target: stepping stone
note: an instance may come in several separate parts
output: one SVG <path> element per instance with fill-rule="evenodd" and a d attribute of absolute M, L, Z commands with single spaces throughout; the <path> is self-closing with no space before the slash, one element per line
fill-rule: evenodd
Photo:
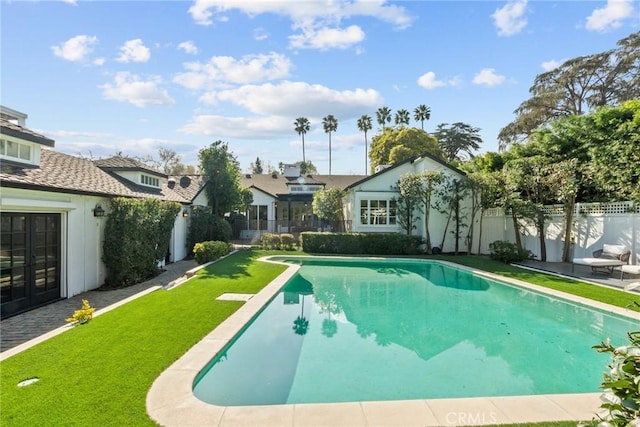
<path fill-rule="evenodd" d="M 251 299 L 254 295 L 254 294 L 231 293 L 230 293 L 226 293 L 221 295 L 215 300 L 239 301 L 245 301 L 245 302 Z"/>

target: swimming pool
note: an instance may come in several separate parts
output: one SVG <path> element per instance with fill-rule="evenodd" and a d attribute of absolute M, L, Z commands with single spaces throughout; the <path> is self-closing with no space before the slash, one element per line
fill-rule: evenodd
<path fill-rule="evenodd" d="M 193 392 L 202 401 L 223 406 L 417 399 L 451 397 L 493 396 L 597 392 L 608 358 L 590 348 L 608 336 L 615 342 L 625 342 L 627 332 L 638 327 L 637 321 L 517 287 L 489 280 L 441 263 L 405 260 L 358 260 L 279 258 L 286 261 L 301 263 L 302 267 L 250 324 L 204 368 L 195 380 Z"/>

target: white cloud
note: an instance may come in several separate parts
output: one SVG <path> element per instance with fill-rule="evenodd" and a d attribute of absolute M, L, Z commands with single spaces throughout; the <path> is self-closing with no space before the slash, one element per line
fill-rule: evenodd
<path fill-rule="evenodd" d="M 74 6 L 77 6 L 77 0 L 61 0 L 62 2 L 70 4 Z"/>
<path fill-rule="evenodd" d="M 595 9 L 587 19 L 586 24 L 586 28 L 589 30 L 603 32 L 617 28 L 621 26 L 623 20 L 633 16 L 634 10 L 632 0 L 607 0 L 607 3 L 605 7 Z"/>
<path fill-rule="evenodd" d="M 69 139 L 68 138 L 89 139 L 93 139 L 108 138 L 113 136 L 107 133 L 89 132 L 71 131 L 61 130 L 55 131 L 48 131 L 47 135 L 52 137 Z"/>
<path fill-rule="evenodd" d="M 542 63 L 541 66 L 542 67 L 544 71 L 550 71 L 556 68 L 561 65 L 564 61 L 553 60 L 549 60 Z"/>
<path fill-rule="evenodd" d="M 122 62 L 147 62 L 150 58 L 151 54 L 149 49 L 143 43 L 141 39 L 133 39 L 125 42 L 120 48 L 121 53 L 117 60 L 117 61 Z"/>
<path fill-rule="evenodd" d="M 93 60 L 93 64 L 97 66 L 103 66 L 106 61 L 107 60 L 103 57 L 101 57 Z"/>
<path fill-rule="evenodd" d="M 526 11 L 527 0 L 519 0 L 521 1 L 509 2 L 501 8 L 497 9 L 492 16 L 495 25 L 498 29 L 498 35 L 503 36 L 511 36 L 520 32 L 527 25 L 527 21 L 524 15 Z"/>
<path fill-rule="evenodd" d="M 329 2 L 309 1 L 305 2 L 283 1 L 262 1 L 240 2 L 233 0 L 195 0 L 194 4 L 189 8 L 189 12 L 196 23 L 203 25 L 210 25 L 214 22 L 212 18 L 215 14 L 217 18 L 232 10 L 237 10 L 250 16 L 269 13 L 285 16 L 292 20 L 294 28 L 306 27 L 313 22 L 317 23 L 321 21 L 337 24 L 343 19 L 358 16 L 372 17 L 391 24 L 400 29 L 409 28 L 414 18 L 409 16 L 403 7 L 388 4 L 383 0 L 372 1 L 368 0 L 357 0 L 353 1 L 339 0 Z"/>
<path fill-rule="evenodd" d="M 261 27 L 253 30 L 253 36 L 255 40 L 260 41 L 267 39 L 269 37 L 269 33 L 263 28 Z"/>
<path fill-rule="evenodd" d="M 418 85 L 424 88 L 429 89 L 433 89 L 439 87 L 446 86 L 447 84 L 446 82 L 437 80 L 434 72 L 430 71 L 417 78 Z"/>
<path fill-rule="evenodd" d="M 241 138 L 249 139 L 281 136 L 285 131 L 290 135 L 292 123 L 290 118 L 270 116 L 258 117 L 228 117 L 217 115 L 198 115 L 190 122 L 181 128 L 180 131 L 187 134 L 206 135 L 216 135 L 216 137 L 229 138 Z"/>
<path fill-rule="evenodd" d="M 138 107 L 144 107 L 148 105 L 173 105 L 175 102 L 168 94 L 166 90 L 159 87 L 161 81 L 160 77 L 152 76 L 146 81 L 137 76 L 127 72 L 120 72 L 115 75 L 113 84 L 105 84 L 100 86 L 103 90 L 103 95 L 105 99 L 110 99 L 124 102 L 128 102 Z"/>
<path fill-rule="evenodd" d="M 474 76 L 473 80 L 473 84 L 484 85 L 491 87 L 499 85 L 503 83 L 506 79 L 506 77 L 495 73 L 495 69 L 491 68 L 484 68 L 478 73 Z"/>
<path fill-rule="evenodd" d="M 272 52 L 267 54 L 247 55 L 239 59 L 227 56 L 214 56 L 207 63 L 195 62 L 182 64 L 187 71 L 174 76 L 174 82 L 190 89 L 211 89 L 228 83 L 241 84 L 252 83 L 284 78 L 288 76 L 292 67 L 291 61 L 284 55 Z"/>
<path fill-rule="evenodd" d="M 358 117 L 365 111 L 373 111 L 385 102 L 382 97 L 375 89 L 359 89 L 338 91 L 319 84 L 311 84 L 304 82 L 294 82 L 286 81 L 278 84 L 247 85 L 234 89 L 222 90 L 212 95 L 212 99 L 231 103 L 242 107 L 256 114 L 265 115 L 275 115 L 287 117 L 296 117 L 302 115 L 311 119 L 320 119 L 328 114 L 332 114 L 340 120 L 345 120 Z"/>
<path fill-rule="evenodd" d="M 184 41 L 186 42 L 182 42 L 178 45 L 178 49 L 183 50 L 185 53 L 194 55 L 198 53 L 198 49 L 194 42 L 192 41 Z"/>
<path fill-rule="evenodd" d="M 51 46 L 54 55 L 69 61 L 76 62 L 84 60 L 86 56 L 93 51 L 93 47 L 98 41 L 96 36 L 78 35 L 68 40 L 57 46 Z"/>
<path fill-rule="evenodd" d="M 290 47 L 300 49 L 314 49 L 325 50 L 333 48 L 344 49 L 363 41 L 365 37 L 364 31 L 358 25 L 352 25 L 344 29 L 338 28 L 330 28 L 310 29 L 304 30 L 302 34 L 293 35 L 289 36 Z"/>

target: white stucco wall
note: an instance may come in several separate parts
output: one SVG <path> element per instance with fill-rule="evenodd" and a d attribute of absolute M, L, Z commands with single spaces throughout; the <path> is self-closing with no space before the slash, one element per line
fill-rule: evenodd
<path fill-rule="evenodd" d="M 33 213 L 40 212 L 61 214 L 61 296 L 70 297 L 89 290 L 95 289 L 102 285 L 106 276 L 106 270 L 101 259 L 102 253 L 102 239 L 106 217 L 98 218 L 93 216 L 93 210 L 98 202 L 108 213 L 109 199 L 91 196 L 57 193 L 9 188 L 3 187 L 0 199 L 0 209 L 4 212 L 10 212 Z"/>
<path fill-rule="evenodd" d="M 171 236 L 169 251 L 170 251 L 170 261 L 173 262 L 183 260 L 187 255 L 187 248 L 186 244 L 187 240 L 188 220 L 190 218 L 182 216 L 185 209 L 184 205 L 175 220 L 174 227 Z"/>

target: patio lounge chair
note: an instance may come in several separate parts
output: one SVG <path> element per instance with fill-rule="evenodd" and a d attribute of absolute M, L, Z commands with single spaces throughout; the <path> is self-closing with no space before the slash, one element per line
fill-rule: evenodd
<path fill-rule="evenodd" d="M 630 249 L 623 245 L 614 245 L 604 244 L 602 249 L 593 252 L 593 257 L 589 258 L 574 258 L 572 261 L 572 272 L 573 272 L 575 264 L 590 266 L 594 272 L 600 269 L 606 269 L 611 274 L 615 267 L 621 267 L 627 265 L 630 257 L 631 252 Z"/>

